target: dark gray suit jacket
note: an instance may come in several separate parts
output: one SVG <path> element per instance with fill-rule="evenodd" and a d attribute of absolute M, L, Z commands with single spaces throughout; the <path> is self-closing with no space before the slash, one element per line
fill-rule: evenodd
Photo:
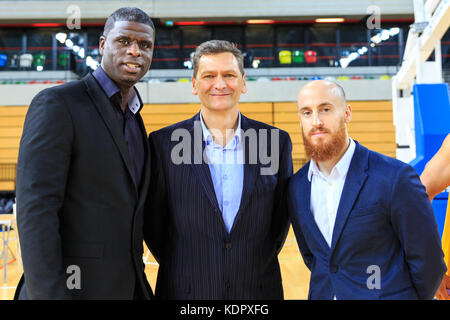
<path fill-rule="evenodd" d="M 277 257 L 286 237 L 289 225 L 284 196 L 288 179 L 292 174 L 291 142 L 288 133 L 263 123 L 241 116 L 241 130 L 254 129 L 257 135 L 262 130 L 268 130 L 268 141 L 264 143 L 259 137 L 256 145 L 245 144 L 245 157 L 243 189 L 240 207 L 229 235 L 217 202 L 208 163 L 194 164 L 195 157 L 202 154 L 204 146 L 200 128 L 194 129 L 194 124 L 200 127 L 199 114 L 190 119 L 152 133 L 150 137 L 150 145 L 152 149 L 152 180 L 146 209 L 144 231 L 146 241 L 160 264 L 156 288 L 156 297 L 160 299 L 283 299 L 283 290 L 279 263 Z M 270 129 L 279 130 L 279 149 L 274 156 L 279 160 L 279 171 L 271 175 L 261 175 L 260 170 L 263 166 L 259 156 L 257 163 L 251 164 L 248 151 L 253 147 L 271 149 L 272 140 L 270 136 Z M 172 134 L 186 129 L 191 135 L 191 164 L 175 164 L 171 157 L 172 149 L 181 142 L 171 141 Z M 200 143 L 194 144 L 194 132 L 200 132 Z"/>
<path fill-rule="evenodd" d="M 83 79 L 41 91 L 32 101 L 26 117 L 20 146 L 17 173 L 17 211 L 18 227 L 24 266 L 24 275 L 15 295 L 22 299 L 131 299 L 137 296 L 148 300 L 153 293 L 145 277 L 142 259 L 143 247 L 143 210 L 150 180 L 150 149 L 145 141 L 146 161 L 140 188 L 136 188 L 130 169 L 130 158 L 124 137 L 113 112 L 113 106 L 91 74 Z M 69 266 L 78 266 L 81 276 L 79 284 L 81 288 L 68 289 L 67 283 L 76 285 L 76 273 Z M 147 141 L 144 125 L 139 114 L 138 121 L 143 133 L 143 139 Z"/>

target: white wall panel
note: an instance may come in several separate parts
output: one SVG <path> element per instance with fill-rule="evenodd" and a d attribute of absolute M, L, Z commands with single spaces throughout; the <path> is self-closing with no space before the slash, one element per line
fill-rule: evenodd
<path fill-rule="evenodd" d="M 68 18 L 67 9 L 70 5 L 78 5 L 81 10 L 81 19 L 104 19 L 117 8 L 124 6 L 135 6 L 145 10 L 151 17 L 188 19 L 197 18 L 281 17 L 292 17 L 297 18 L 327 16 L 365 16 L 369 6 L 374 5 L 379 6 L 381 15 L 413 15 L 413 0 L 407 0 L 313 0 L 229 0 L 225 1 L 205 0 L 143 0 L 121 1 L 110 0 L 98 1 L 74 0 L 76 1 L 0 1 L 2 8 L 0 12 L 0 20 L 30 20 L 63 19 Z"/>

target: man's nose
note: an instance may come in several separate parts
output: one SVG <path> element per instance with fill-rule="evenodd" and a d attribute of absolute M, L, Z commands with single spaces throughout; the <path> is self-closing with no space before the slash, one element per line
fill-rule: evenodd
<path fill-rule="evenodd" d="M 314 127 L 319 127 L 323 126 L 323 123 L 320 117 L 319 113 L 315 112 L 313 112 L 312 117 L 313 122 L 312 123 Z"/>
<path fill-rule="evenodd" d="M 227 85 L 225 79 L 221 76 L 220 75 L 216 77 L 216 79 L 215 84 L 214 84 L 217 89 L 222 89 L 226 88 Z"/>
<path fill-rule="evenodd" d="M 137 41 L 132 41 L 130 45 L 127 50 L 127 53 L 132 55 L 135 56 L 140 56 L 141 54 L 141 52 L 138 44 Z"/>

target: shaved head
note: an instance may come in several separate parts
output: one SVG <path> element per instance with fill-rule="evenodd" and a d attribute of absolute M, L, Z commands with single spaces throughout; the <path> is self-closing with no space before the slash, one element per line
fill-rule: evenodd
<path fill-rule="evenodd" d="M 302 88 L 299 92 L 298 96 L 299 100 L 305 91 L 310 90 L 327 91 L 333 96 L 340 100 L 343 106 L 347 105 L 346 104 L 346 99 L 344 89 L 338 84 L 334 82 L 326 80 L 316 80 L 310 82 L 303 87 Z"/>

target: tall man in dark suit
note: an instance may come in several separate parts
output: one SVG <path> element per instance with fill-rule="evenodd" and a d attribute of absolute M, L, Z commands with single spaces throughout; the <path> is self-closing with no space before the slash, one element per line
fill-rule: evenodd
<path fill-rule="evenodd" d="M 44 90 L 33 99 L 26 117 L 19 153 L 17 180 L 17 215 L 20 240 L 23 258 L 24 274 L 16 294 L 22 299 L 150 299 L 152 291 L 145 277 L 142 259 L 143 243 L 143 210 L 150 180 L 150 152 L 142 119 L 139 112 L 143 105 L 135 85 L 147 72 L 152 60 L 155 31 L 152 21 L 144 12 L 136 8 L 120 8 L 107 19 L 103 34 L 100 38 L 101 67 L 81 80 Z"/>
<path fill-rule="evenodd" d="M 400 161 L 369 150 L 348 137 L 347 126 L 351 119 L 351 107 L 346 103 L 343 88 L 332 82 L 319 80 L 309 83 L 300 90 L 298 97 L 299 114 L 306 154 L 312 159 L 292 177 L 288 189 L 288 203 L 294 231 L 305 263 L 311 272 L 309 299 L 432 299 L 439 285 L 446 268 L 444 262 L 437 226 L 431 204 L 415 170 L 410 166 Z"/>
<path fill-rule="evenodd" d="M 288 231 L 288 218 L 283 197 L 288 179 L 292 175 L 291 142 L 286 132 L 243 116 L 239 110 L 239 98 L 246 90 L 242 53 L 228 41 L 213 40 L 201 44 L 196 50 L 194 57 L 193 94 L 198 95 L 201 103 L 201 111 L 192 118 L 154 132 L 150 136 L 152 155 L 152 179 L 144 229 L 146 241 L 160 265 L 157 279 L 156 296 L 162 299 L 283 299 L 283 292 L 278 255 Z"/>

